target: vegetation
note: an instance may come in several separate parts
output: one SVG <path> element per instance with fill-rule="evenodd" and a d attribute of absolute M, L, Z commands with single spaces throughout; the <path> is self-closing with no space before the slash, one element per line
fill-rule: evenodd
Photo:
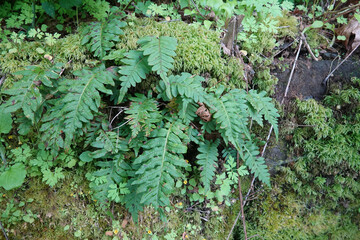
<path fill-rule="evenodd" d="M 290 104 L 287 112 L 272 97 L 278 79 L 269 73 L 279 46 L 286 38 L 296 42 L 299 33 L 307 35 L 309 45 L 318 57 L 321 42 L 318 31 L 325 29 L 335 32 L 335 25 L 329 25 L 331 15 L 321 11 L 319 0 L 310 8 L 307 1 L 296 9 L 304 11 L 307 27 L 299 29 L 298 22 L 291 12 L 295 4 L 288 1 L 177 1 L 159 4 L 151 1 L 60 0 L 48 1 L 16 1 L 0 4 L 0 75 L 0 202 L 2 230 L 5 238 L 64 239 L 224 239 L 229 233 L 238 211 L 245 211 L 242 220 L 244 226 L 234 228 L 233 240 L 257 235 L 269 239 L 357 239 L 359 218 L 360 121 L 360 79 L 355 77 L 349 84 L 334 87 L 322 102 L 299 99 Z M 270 137 L 272 143 L 291 135 L 288 144 L 297 155 L 296 161 L 280 168 L 272 177 L 263 155 Z M 235 31 L 233 41 L 237 47 L 225 49 L 221 34 L 231 31 L 233 15 L 243 15 L 242 29 Z M 286 119 L 292 119 L 297 128 L 281 128 Z M 338 25 L 345 24 L 345 20 L 338 16 Z M 360 13 L 355 8 L 352 14 L 357 18 Z"/>

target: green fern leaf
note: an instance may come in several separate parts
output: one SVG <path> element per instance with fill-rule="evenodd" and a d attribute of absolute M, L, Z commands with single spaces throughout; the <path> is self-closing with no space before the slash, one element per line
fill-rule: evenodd
<path fill-rule="evenodd" d="M 91 181 L 90 187 L 94 193 L 94 196 L 99 202 L 104 203 L 110 199 L 114 200 L 114 186 L 123 186 L 127 183 L 128 171 L 130 167 L 124 160 L 124 155 L 128 150 L 126 141 L 118 136 L 116 132 L 106 132 L 100 129 L 99 135 L 94 142 L 90 145 L 98 150 L 83 152 L 80 156 L 80 160 L 84 162 L 90 162 L 96 159 L 95 166 L 101 168 L 94 172 L 87 174 L 87 178 Z M 117 196 L 116 200 L 120 202 L 124 196 Z M 125 188 L 121 188 L 126 192 L 121 193 L 124 195 L 128 193 Z"/>
<path fill-rule="evenodd" d="M 91 70 L 82 69 L 84 70 L 74 72 L 74 75 L 78 77 L 75 80 L 71 79 L 67 79 L 62 82 L 61 83 L 60 89 L 67 89 L 68 93 L 60 101 L 62 102 L 55 104 L 58 111 L 50 111 L 48 116 L 42 120 L 46 123 L 40 130 L 44 132 L 49 130 L 54 126 L 53 122 L 57 125 L 56 129 L 62 129 L 65 134 L 64 147 L 68 149 L 74 137 L 83 134 L 82 129 L 85 124 L 90 122 L 94 118 L 94 114 L 98 113 L 98 109 L 100 106 L 101 97 L 100 92 L 108 94 L 112 94 L 111 90 L 107 89 L 105 84 L 114 85 L 113 78 L 116 78 L 113 74 L 106 70 L 104 65 L 100 65 L 100 66 Z M 55 141 L 60 141 L 55 135 Z"/>
<path fill-rule="evenodd" d="M 129 115 L 125 118 L 130 120 L 129 124 L 130 124 L 132 132 L 132 138 L 135 138 L 142 129 L 145 132 L 146 136 L 150 135 L 150 132 L 156 127 L 155 124 L 161 121 L 162 117 L 161 113 L 158 110 L 157 103 L 153 98 L 148 98 L 144 95 L 140 94 L 136 94 L 136 97 L 129 98 L 132 101 L 129 109 L 124 112 Z"/>
<path fill-rule="evenodd" d="M 123 76 L 119 78 L 121 82 L 121 87 L 119 97 L 117 102 L 120 104 L 128 90 L 131 86 L 135 87 L 136 84 L 141 82 L 141 80 L 146 78 L 146 76 L 150 71 L 150 67 L 147 62 L 148 62 L 148 57 L 143 55 L 142 51 L 132 50 L 125 54 L 126 58 L 121 61 L 127 65 L 120 67 L 119 73 Z"/>
<path fill-rule="evenodd" d="M 250 90 L 248 94 L 246 96 L 247 102 L 248 100 L 249 113 L 252 118 L 261 126 L 263 126 L 263 124 L 262 117 L 263 117 L 273 126 L 276 137 L 277 139 L 278 137 L 278 123 L 277 118 L 280 117 L 274 105 L 271 101 L 272 99 L 268 97 L 265 97 L 266 93 L 265 91 L 258 93 L 254 90 Z"/>
<path fill-rule="evenodd" d="M 193 100 L 195 103 L 199 102 L 206 103 L 206 97 L 205 99 L 206 93 L 202 86 L 202 82 L 206 82 L 204 78 L 199 76 L 195 76 L 188 73 L 183 73 L 180 75 L 172 75 L 168 77 L 171 88 L 171 93 L 173 97 L 181 96 L 186 97 Z M 165 101 L 166 99 L 163 93 L 166 89 L 166 86 L 164 82 L 159 82 L 158 89 L 160 93 L 158 97 L 162 97 Z"/>
<path fill-rule="evenodd" d="M 14 85 L 9 89 L 2 92 L 3 93 L 11 96 L 8 100 L 3 106 L 5 112 L 14 112 L 20 109 L 22 110 L 26 118 L 30 119 L 34 125 L 36 119 L 35 116 L 38 111 L 42 113 L 41 107 L 44 100 L 42 95 L 40 91 L 41 84 L 43 84 L 47 87 L 52 87 L 52 80 L 60 78 L 58 73 L 60 70 L 56 68 L 45 70 L 40 67 L 36 66 L 27 66 L 25 71 L 20 71 L 13 74 L 18 75 L 23 75 L 22 79 L 14 83 Z"/>
<path fill-rule="evenodd" d="M 244 160 L 246 165 L 250 168 L 251 171 L 254 175 L 256 177 L 261 181 L 269 186 L 270 186 L 270 175 L 267 166 L 263 157 L 257 157 L 260 153 L 257 146 L 253 143 L 249 141 L 248 141 L 243 145 L 243 152 L 240 152 L 240 155 L 242 155 L 242 159 Z"/>
<path fill-rule="evenodd" d="M 198 159 L 197 163 L 201 168 L 202 170 L 200 176 L 202 181 L 204 185 L 204 191 L 206 192 L 211 189 L 210 188 L 210 184 L 215 174 L 215 169 L 217 166 L 217 162 L 218 152 L 217 148 L 219 144 L 219 139 L 218 139 L 214 142 L 207 141 L 199 143 L 199 149 L 198 147 L 199 154 L 197 155 L 197 159 Z"/>
<path fill-rule="evenodd" d="M 168 206 L 170 202 L 167 195 L 171 194 L 174 188 L 174 179 L 182 177 L 182 174 L 179 169 L 188 166 L 182 155 L 187 152 L 187 147 L 182 142 L 189 137 L 184 132 L 185 126 L 178 121 L 173 121 L 171 122 L 167 122 L 163 127 L 155 129 L 151 134 L 149 139 L 143 147 L 144 152 L 139 157 L 135 159 L 134 164 L 137 164 L 141 166 L 136 173 L 136 179 L 132 184 L 137 186 L 137 193 L 143 193 L 141 200 L 142 204 L 148 205 L 152 204 L 157 209 L 161 206 Z"/>
<path fill-rule="evenodd" d="M 172 37 L 162 36 L 158 38 L 156 37 L 145 37 L 139 40 L 138 42 L 141 46 L 144 52 L 142 53 L 146 56 L 149 56 L 148 60 L 148 64 L 152 67 L 152 71 L 157 72 L 158 76 L 159 74 L 166 86 L 166 93 L 171 100 L 171 96 L 169 82 L 167 75 L 168 71 L 172 69 L 174 61 L 173 57 L 176 56 L 175 50 L 177 46 L 177 39 Z"/>
<path fill-rule="evenodd" d="M 125 33 L 120 29 L 126 26 L 126 23 L 121 21 L 114 17 L 108 21 L 102 22 L 93 22 L 84 28 L 83 33 L 83 38 L 81 44 L 86 46 L 89 50 L 89 51 L 93 52 L 95 57 L 99 57 L 102 60 L 115 44 L 114 42 L 120 41 L 119 36 Z"/>
<path fill-rule="evenodd" d="M 226 143 L 231 142 L 241 152 L 240 140 L 244 135 L 250 139 L 250 134 L 247 125 L 247 120 L 248 122 L 246 111 L 247 108 L 245 98 L 246 92 L 242 90 L 233 90 L 221 96 L 224 89 L 220 87 L 215 95 L 210 98 L 210 102 L 211 110 L 214 112 L 213 117 L 217 123 L 217 129 L 221 134 Z"/>

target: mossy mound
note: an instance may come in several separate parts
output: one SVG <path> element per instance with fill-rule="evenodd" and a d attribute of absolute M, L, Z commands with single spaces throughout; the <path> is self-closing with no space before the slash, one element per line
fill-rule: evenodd
<path fill-rule="evenodd" d="M 24 69 L 25 66 L 34 65 L 38 65 L 49 69 L 53 64 L 53 62 L 69 63 L 67 67 L 71 70 L 76 70 L 81 69 L 86 66 L 90 58 L 86 53 L 86 48 L 81 45 L 81 36 L 77 34 L 74 35 L 69 35 L 64 38 L 56 40 L 53 46 L 49 46 L 40 41 L 25 41 L 20 44 L 9 43 L 0 43 L 0 65 L 0 71 L 3 73 L 13 73 Z M 10 75 L 5 83 L 5 86 L 12 83 Z M 53 58 L 50 60 L 44 55 L 49 55 Z"/>
<path fill-rule="evenodd" d="M 120 42 L 116 45 L 118 49 L 124 49 L 129 50 L 138 48 L 137 41 L 141 38 L 147 36 L 168 36 L 176 38 L 178 42 L 173 73 L 187 72 L 199 75 L 211 75 L 206 77 L 208 83 L 211 87 L 219 82 L 224 82 L 228 84 L 232 87 L 244 87 L 245 83 L 243 79 L 243 66 L 235 59 L 226 59 L 221 57 L 220 40 L 220 36 L 219 32 L 208 30 L 200 26 L 193 26 L 180 21 L 170 22 L 157 22 L 149 18 L 133 19 L 124 30 L 124 34 L 121 38 Z"/>

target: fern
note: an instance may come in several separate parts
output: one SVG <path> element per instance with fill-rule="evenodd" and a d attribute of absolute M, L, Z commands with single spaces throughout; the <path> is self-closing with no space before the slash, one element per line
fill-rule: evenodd
<path fill-rule="evenodd" d="M 249 168 L 254 175 L 256 177 L 261 181 L 269 186 L 270 186 L 270 175 L 267 166 L 263 157 L 258 157 L 259 153 L 258 148 L 255 144 L 250 141 L 247 141 L 243 146 L 243 151 L 241 152 L 242 158 L 245 162 L 245 163 Z"/>
<path fill-rule="evenodd" d="M 134 165 L 140 165 L 140 168 L 136 172 L 135 181 L 131 184 L 137 186 L 137 193 L 143 193 L 141 199 L 141 203 L 147 205 L 152 204 L 157 209 L 162 206 L 168 206 L 170 202 L 167 196 L 172 193 L 174 186 L 174 179 L 183 176 L 179 169 L 188 166 L 182 155 L 187 152 L 187 147 L 182 143 L 188 137 L 184 132 L 185 126 L 178 121 L 171 121 L 166 123 L 163 127 L 155 129 L 151 134 L 148 140 L 143 147 L 144 152 L 134 161 Z"/>
<path fill-rule="evenodd" d="M 139 40 L 138 42 L 141 46 L 144 52 L 142 53 L 146 56 L 149 56 L 148 60 L 148 64 L 152 67 L 152 71 L 156 72 L 161 77 L 165 84 L 166 88 L 167 97 L 171 98 L 170 88 L 169 83 L 167 76 L 168 71 L 172 69 L 174 61 L 173 57 L 176 56 L 175 50 L 177 46 L 177 39 L 172 37 L 162 36 L 158 38 L 156 37 L 145 37 Z"/>
<path fill-rule="evenodd" d="M 11 88 L 3 91 L 2 93 L 12 96 L 8 100 L 3 106 L 5 112 L 15 112 L 21 108 L 26 118 L 30 119 L 34 125 L 36 119 L 36 113 L 42 114 L 42 106 L 44 99 L 40 90 L 42 84 L 47 87 L 53 87 L 52 81 L 59 78 L 59 68 L 55 67 L 49 70 L 45 70 L 38 66 L 28 66 L 25 70 L 14 73 L 14 75 L 23 75 L 22 79 L 14 84 Z"/>
<path fill-rule="evenodd" d="M 124 160 L 124 153 L 128 151 L 127 143 L 114 132 L 107 132 L 100 130 L 99 135 L 94 142 L 90 145 L 98 150 L 84 152 L 80 155 L 80 159 L 84 162 L 90 162 L 96 159 L 95 166 L 99 167 L 100 169 L 92 173 L 87 174 L 87 178 L 91 181 L 90 187 L 94 193 L 94 198 L 103 203 L 110 199 L 120 201 L 122 200 L 123 196 L 115 195 L 119 192 L 124 195 L 128 193 L 127 189 L 125 186 L 127 182 L 127 172 L 130 167 Z"/>
<path fill-rule="evenodd" d="M 162 116 L 158 110 L 157 103 L 154 99 L 148 98 L 141 94 L 136 94 L 136 97 L 129 98 L 132 101 L 129 109 L 124 112 L 129 115 L 125 118 L 130 120 L 130 122 L 132 133 L 132 138 L 135 138 L 142 129 L 145 133 L 147 137 L 150 133 L 155 127 L 155 123 L 161 122 Z"/>
<path fill-rule="evenodd" d="M 249 110 L 249 115 L 261 126 L 263 126 L 263 121 L 262 119 L 263 117 L 273 126 L 276 137 L 277 139 L 278 137 L 278 128 L 277 119 L 279 116 L 276 109 L 272 103 L 271 98 L 267 97 L 265 97 L 266 93 L 265 91 L 258 93 L 254 90 L 250 90 L 246 96 L 248 108 Z"/>
<path fill-rule="evenodd" d="M 198 161 L 197 162 L 201 169 L 202 170 L 200 175 L 201 177 L 201 181 L 203 182 L 204 186 L 204 192 L 206 192 L 211 189 L 210 188 L 210 184 L 215 174 L 215 168 L 217 167 L 217 163 L 218 152 L 217 148 L 220 142 L 218 138 L 215 142 L 205 141 L 206 142 L 201 142 L 198 149 L 199 153 L 197 156 Z"/>
<path fill-rule="evenodd" d="M 247 127 L 247 117 L 246 113 L 247 107 L 245 99 L 246 92 L 244 91 L 233 90 L 221 96 L 221 95 L 225 89 L 223 87 L 219 87 L 216 91 L 214 95 L 209 98 L 214 113 L 213 117 L 217 123 L 217 129 L 221 134 L 224 140 L 227 144 L 231 142 L 240 152 L 241 150 L 240 139 L 242 139 L 244 135 L 250 139 L 250 134 Z"/>
<path fill-rule="evenodd" d="M 105 87 L 105 84 L 114 85 L 114 80 L 113 82 L 114 75 L 107 71 L 106 70 L 104 65 L 100 65 L 100 66 L 91 70 L 82 69 L 84 70 L 73 72 L 77 79 L 67 79 L 62 82 L 59 88 L 64 91 L 67 90 L 68 92 L 61 101 L 60 103 L 56 102 L 56 105 L 44 119 L 44 123 L 40 130 L 44 132 L 49 131 L 49 129 L 54 128 L 58 130 L 57 134 L 63 131 L 65 134 L 64 145 L 65 149 L 69 147 L 74 137 L 78 135 L 82 135 L 82 127 L 93 119 L 95 113 L 98 113 L 98 109 L 100 106 L 101 97 L 100 92 L 108 94 L 113 94 L 110 90 Z M 58 134 L 48 139 L 51 143 L 61 142 Z"/>
<path fill-rule="evenodd" d="M 143 51 L 132 50 L 125 54 L 126 58 L 121 61 L 127 65 L 120 67 L 119 73 L 123 76 L 119 78 L 121 82 L 121 87 L 119 97 L 117 101 L 118 105 L 123 99 L 128 90 L 131 86 L 135 87 L 136 84 L 141 82 L 141 80 L 146 78 L 146 76 L 151 70 L 148 64 L 148 57 L 143 55 Z"/>
<path fill-rule="evenodd" d="M 125 33 L 120 29 L 126 26 L 126 23 L 121 21 L 113 16 L 108 21 L 100 22 L 93 22 L 84 28 L 83 33 L 83 38 L 81 44 L 86 46 L 89 50 L 89 51 L 93 52 L 95 57 L 99 57 L 101 60 L 105 57 L 107 53 L 115 44 L 114 42 L 119 42 L 120 40 L 119 36 Z"/>

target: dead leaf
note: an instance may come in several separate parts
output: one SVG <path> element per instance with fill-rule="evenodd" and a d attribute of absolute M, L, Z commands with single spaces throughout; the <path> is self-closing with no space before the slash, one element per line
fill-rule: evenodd
<path fill-rule="evenodd" d="M 121 226 L 123 230 L 125 228 L 128 222 L 128 220 L 124 219 L 122 222 Z"/>
<path fill-rule="evenodd" d="M 348 24 L 341 27 L 336 30 L 337 35 L 339 36 L 341 35 L 346 37 L 345 43 L 344 43 L 346 48 L 348 51 L 349 52 L 353 49 L 358 45 L 360 44 L 360 22 L 356 19 L 354 18 L 350 20 Z"/>
<path fill-rule="evenodd" d="M 198 101 L 198 105 L 201 106 L 197 109 L 196 113 L 203 121 L 208 122 L 211 120 L 211 114 L 204 104 L 199 102 Z"/>
<path fill-rule="evenodd" d="M 105 235 L 108 236 L 113 236 L 113 232 L 111 231 L 106 231 Z"/>

